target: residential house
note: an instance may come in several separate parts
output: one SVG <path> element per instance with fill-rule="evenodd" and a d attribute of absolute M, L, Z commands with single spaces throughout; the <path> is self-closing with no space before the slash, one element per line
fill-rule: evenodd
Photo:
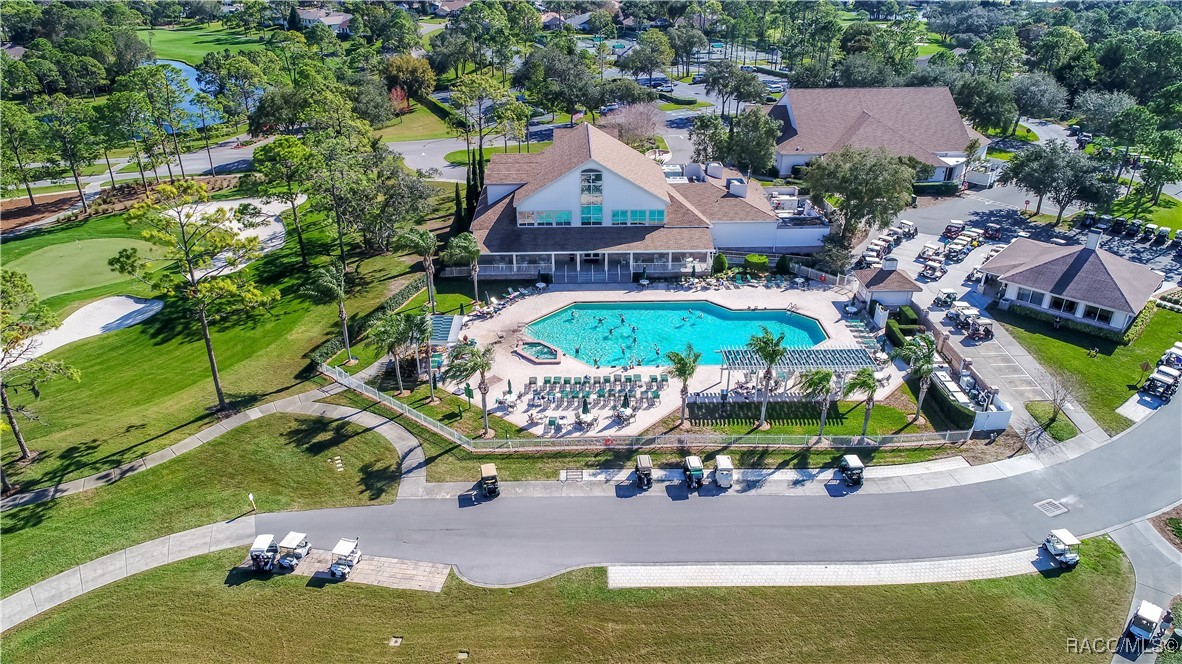
<path fill-rule="evenodd" d="M 561 30 L 565 23 L 561 15 L 555 12 L 546 12 L 541 14 L 540 18 L 542 28 L 545 30 Z"/>
<path fill-rule="evenodd" d="M 856 295 L 858 300 L 867 305 L 872 301 L 876 301 L 883 305 L 893 308 L 911 304 L 914 293 L 923 291 L 922 287 L 906 272 L 898 269 L 898 258 L 887 257 L 883 259 L 881 268 L 861 269 L 852 272 L 859 285 Z"/>
<path fill-rule="evenodd" d="M 782 217 L 763 194 L 763 189 L 717 163 L 663 166 L 616 139 L 612 134 L 585 122 L 575 127 L 555 129 L 553 145 L 538 154 L 493 154 L 485 173 L 485 185 L 471 228 L 481 247 L 481 276 L 523 277 L 541 273 L 553 274 L 557 281 L 629 281 L 646 270 L 650 275 L 707 273 L 716 250 L 816 248 L 829 229 L 822 216 L 811 208 Z"/>
<path fill-rule="evenodd" d="M 473 0 L 445 0 L 447 1 L 436 3 L 434 12 L 437 17 L 446 18 L 457 16 L 461 11 L 473 2 Z"/>
<path fill-rule="evenodd" d="M 318 8 L 306 9 L 296 9 L 301 25 L 305 29 L 313 26 L 318 23 L 327 26 L 337 34 L 346 35 L 350 34 L 350 21 L 354 15 L 348 13 L 326 10 Z"/>
<path fill-rule="evenodd" d="M 981 267 L 985 277 L 984 286 L 996 292 L 1004 309 L 1016 304 L 1069 321 L 1085 324 L 1102 330 L 1125 332 L 1162 282 L 1162 276 L 1146 267 L 1099 248 L 1100 232 L 1091 232 L 1083 246 L 1060 246 L 1022 238 L 1017 239 Z"/>
<path fill-rule="evenodd" d="M 565 23 L 578 32 L 585 32 L 589 31 L 589 20 L 592 14 L 593 13 L 582 13 L 566 19 Z"/>
<path fill-rule="evenodd" d="M 974 139 L 979 142 L 974 157 L 983 157 L 989 141 L 964 122 L 947 87 L 889 87 L 885 88 L 789 88 L 769 110 L 769 115 L 783 123 L 783 131 L 777 142 L 776 166 L 781 176 L 787 176 L 796 168 L 847 145 L 857 148 L 882 148 L 901 157 L 910 157 L 933 168 L 927 182 L 960 181 L 970 155 L 965 151 Z"/>

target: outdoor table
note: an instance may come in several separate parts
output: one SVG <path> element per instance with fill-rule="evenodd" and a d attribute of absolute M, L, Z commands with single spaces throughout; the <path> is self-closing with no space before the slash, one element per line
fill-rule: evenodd
<path fill-rule="evenodd" d="M 539 282 L 535 284 L 535 287 L 540 290 L 544 290 L 547 286 L 547 284 L 543 282 Z"/>
<path fill-rule="evenodd" d="M 639 285 L 643 287 L 647 287 L 650 283 L 650 281 L 646 279 L 642 279 L 638 281 Z"/>
<path fill-rule="evenodd" d="M 873 376 L 876 381 L 880 383 L 885 383 L 889 381 L 889 376 L 886 372 L 880 371 L 878 372 L 874 372 Z"/>
<path fill-rule="evenodd" d="M 622 408 L 618 413 L 621 419 L 627 420 L 633 416 L 633 410 L 630 408 Z"/>
<path fill-rule="evenodd" d="M 849 305 L 844 308 L 845 312 L 852 315 L 858 312 L 859 308 L 855 306 Z"/>
<path fill-rule="evenodd" d="M 806 280 L 802 277 L 797 277 L 793 279 L 794 284 L 795 283 L 799 286 L 805 283 Z"/>

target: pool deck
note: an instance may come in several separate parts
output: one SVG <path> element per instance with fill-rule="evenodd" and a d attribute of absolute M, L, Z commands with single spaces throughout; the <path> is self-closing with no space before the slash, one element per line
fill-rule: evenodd
<path fill-rule="evenodd" d="M 627 370 L 617 367 L 594 368 L 589 364 L 560 351 L 558 364 L 534 364 L 514 353 L 517 343 L 532 340 L 523 330 L 527 324 L 573 303 L 607 302 L 706 301 L 732 310 L 764 309 L 784 309 L 794 303 L 796 313 L 816 319 L 829 338 L 817 347 L 852 345 L 858 342 L 844 321 L 842 310 L 849 300 L 848 293 L 831 288 L 787 289 L 748 286 L 719 290 L 665 289 L 659 284 L 644 290 L 620 284 L 553 285 L 547 291 L 515 301 L 492 318 L 470 322 L 463 332 L 482 345 L 493 344 L 495 359 L 490 381 L 489 403 L 504 394 L 510 381 L 516 394 L 527 387 L 529 377 L 536 376 L 541 384 L 543 376 L 610 376 L 614 374 L 640 374 L 644 381 L 668 367 L 640 366 Z M 546 406 L 529 408 L 523 399 L 515 412 L 509 412 L 502 406 L 493 406 L 489 411 L 538 435 L 542 434 L 543 424 L 529 425 L 527 416 L 531 411 L 539 415 L 541 423 L 550 417 L 567 417 L 568 423 L 559 436 L 604 435 L 631 435 L 640 433 L 679 409 L 681 382 L 670 378 L 658 404 L 637 409 L 633 423 L 625 425 L 613 418 L 609 407 L 591 408 L 600 418 L 590 433 L 569 425 L 580 410 L 577 404 L 562 407 Z M 702 365 L 690 383 L 690 392 L 717 392 L 726 387 L 725 374 L 718 365 Z M 888 365 L 885 369 L 891 380 L 877 395 L 880 400 L 902 385 L 902 373 L 897 366 Z"/>

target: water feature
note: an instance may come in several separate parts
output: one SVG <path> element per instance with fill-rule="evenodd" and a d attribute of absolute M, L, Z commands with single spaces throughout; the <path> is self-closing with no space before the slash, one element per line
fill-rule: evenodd
<path fill-rule="evenodd" d="M 170 60 L 157 60 L 155 64 L 170 65 L 180 70 L 187 83 L 192 90 L 194 95 L 202 90 L 198 80 L 198 71 L 193 67 L 185 62 Z M 190 96 L 183 105 L 184 110 L 193 115 L 191 127 L 198 127 L 217 125 L 222 121 L 219 115 L 208 118 L 205 124 L 201 123 L 200 115 L 196 106 L 193 102 L 193 96 Z"/>
<path fill-rule="evenodd" d="M 634 363 L 640 365 L 669 364 L 664 354 L 670 351 L 683 351 L 688 341 L 702 354 L 700 365 L 720 365 L 722 348 L 745 346 L 752 336 L 760 334 L 762 327 L 766 327 L 774 334 L 785 333 L 785 345 L 790 348 L 810 348 L 826 340 L 827 336 L 817 320 L 782 310 L 732 310 L 704 301 L 609 303 L 581 303 L 571 305 L 531 323 L 526 328 L 527 334 L 589 364 L 607 367 Z"/>

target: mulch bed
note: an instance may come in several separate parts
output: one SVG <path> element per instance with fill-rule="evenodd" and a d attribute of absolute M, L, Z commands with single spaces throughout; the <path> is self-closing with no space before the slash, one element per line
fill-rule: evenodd
<path fill-rule="evenodd" d="M 78 201 L 78 194 L 73 191 L 35 196 L 36 205 L 29 205 L 27 197 L 11 198 L 0 202 L 0 231 L 11 231 L 67 210 Z"/>
<path fill-rule="evenodd" d="M 1182 541 L 1168 525 L 1166 520 L 1173 519 L 1182 519 L 1182 504 L 1151 518 L 1151 522 L 1165 540 L 1182 552 Z"/>

